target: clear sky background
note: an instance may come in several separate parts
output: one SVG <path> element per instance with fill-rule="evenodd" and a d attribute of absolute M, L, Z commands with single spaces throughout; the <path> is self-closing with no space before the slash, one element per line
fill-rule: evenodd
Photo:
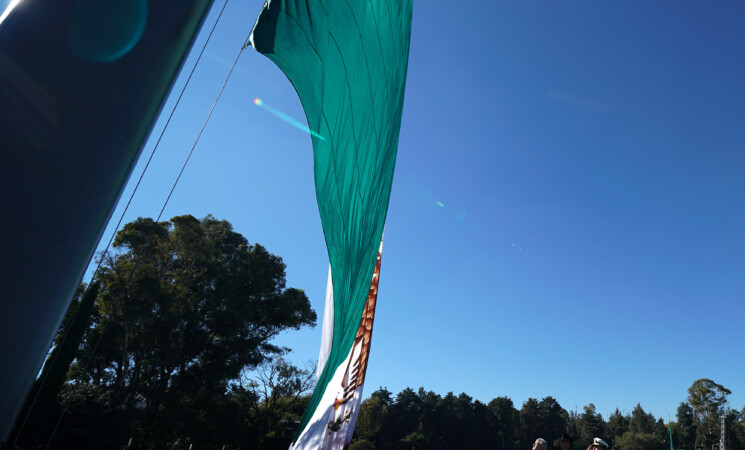
<path fill-rule="evenodd" d="M 497 396 L 510 396 L 518 408 L 530 397 L 554 396 L 567 410 L 593 403 L 605 418 L 617 407 L 629 413 L 638 402 L 657 417 L 672 416 L 695 379 L 708 377 L 732 390 L 731 407 L 745 407 L 745 361 L 743 357 L 745 270 L 745 2 L 589 0 L 476 0 L 465 2 L 416 0 L 408 78 L 397 165 L 387 223 L 378 304 L 366 389 L 367 395 L 383 385 L 395 394 L 406 387 L 467 394 L 486 402 Z M 185 214 L 229 220 L 237 231 L 285 259 L 288 285 L 305 290 L 320 318 L 317 328 L 283 334 L 277 343 L 293 348 L 290 358 L 298 364 L 318 357 L 328 260 L 314 193 L 311 138 L 252 103 L 255 97 L 305 123 L 299 99 L 285 76 L 266 58 L 251 49 L 244 51 L 163 217 Z M 222 84 L 261 7 L 262 0 L 231 0 L 124 221 L 157 215 Z M 101 243 L 108 240 L 176 97 L 168 101 Z M 217 0 L 183 72 L 188 73 L 223 2 Z M 182 75 L 172 92 L 178 93 L 186 80 Z"/>

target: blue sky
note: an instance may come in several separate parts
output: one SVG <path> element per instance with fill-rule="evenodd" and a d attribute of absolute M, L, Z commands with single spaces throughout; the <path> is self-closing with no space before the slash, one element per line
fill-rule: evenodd
<path fill-rule="evenodd" d="M 731 407 L 745 407 L 745 361 L 742 357 L 745 270 L 745 154 L 745 27 L 745 3 L 685 1 L 536 0 L 415 1 L 408 81 L 397 165 L 388 218 L 377 313 L 366 389 L 368 394 L 383 385 L 395 393 L 407 387 L 468 394 L 483 401 L 507 395 L 520 407 L 528 397 L 554 396 L 567 410 L 593 403 L 605 417 L 617 407 L 628 412 L 638 403 L 658 417 L 672 416 L 693 381 L 706 376 L 732 390 Z M 315 199 L 310 136 L 254 105 L 254 97 L 305 123 L 300 103 L 289 81 L 269 60 L 250 49 L 245 51 L 163 216 L 212 214 L 229 222 L 250 241 L 260 243 L 286 261 L 288 285 L 306 290 L 320 319 L 317 328 L 283 334 L 278 342 L 293 349 L 290 358 L 298 363 L 317 358 L 328 261 Z M 225 12 L 124 221 L 140 216 L 156 216 L 263 2 L 230 1 Z M 176 98 L 172 95 L 131 179 L 135 182 Z M 131 181 L 101 243 L 107 242 L 134 185 Z M 194 48 L 200 49 L 223 1 L 218 0 Z M 188 73 L 197 52 L 185 64 Z"/>

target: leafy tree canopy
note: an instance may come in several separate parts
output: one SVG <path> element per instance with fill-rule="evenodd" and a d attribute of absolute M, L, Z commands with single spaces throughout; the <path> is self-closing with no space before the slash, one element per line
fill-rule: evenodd
<path fill-rule="evenodd" d="M 114 252 L 104 257 L 98 277 L 100 288 L 86 340 L 69 375 L 75 386 L 94 385 L 96 398 L 105 399 L 103 411 L 134 411 L 139 419 L 129 432 L 158 448 L 164 448 L 178 436 L 193 436 L 193 442 L 211 446 L 208 436 L 228 422 L 220 418 L 224 414 L 235 414 L 236 404 L 228 394 L 245 372 L 286 351 L 271 342 L 282 331 L 315 324 L 316 316 L 303 290 L 286 287 L 284 261 L 258 244 L 251 244 L 226 221 L 209 216 L 199 220 L 187 214 L 162 222 L 140 218 L 124 226 L 114 241 Z M 282 391 L 303 383 L 302 374 L 287 364 L 277 366 L 288 386 L 279 386 Z M 222 438 L 229 436 L 234 431 L 224 431 Z"/>
<path fill-rule="evenodd" d="M 617 447 L 620 450 L 660 450 L 660 445 L 659 440 L 652 434 L 632 431 L 628 431 L 618 440 Z"/>
<path fill-rule="evenodd" d="M 723 386 L 709 379 L 703 378 L 695 381 L 688 390 L 688 402 L 693 409 L 696 416 L 700 419 L 705 421 L 711 417 L 716 417 L 724 413 L 728 395 L 732 392 Z"/>

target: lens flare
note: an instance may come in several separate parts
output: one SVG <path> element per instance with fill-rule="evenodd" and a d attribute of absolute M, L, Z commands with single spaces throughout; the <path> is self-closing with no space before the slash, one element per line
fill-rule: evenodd
<path fill-rule="evenodd" d="M 4 11 L 0 14 L 0 25 L 8 17 L 15 7 L 19 4 L 21 0 L 11 0 L 7 5 L 7 6 Z"/>
<path fill-rule="evenodd" d="M 269 112 L 282 120 L 298 129 L 302 130 L 321 140 L 325 140 L 325 138 L 319 134 L 288 115 L 270 106 L 265 104 L 260 98 L 254 98 L 254 104 L 263 108 Z"/>

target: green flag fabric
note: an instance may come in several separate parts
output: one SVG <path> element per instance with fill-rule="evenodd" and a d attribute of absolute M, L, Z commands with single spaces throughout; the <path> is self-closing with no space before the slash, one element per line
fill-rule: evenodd
<path fill-rule="evenodd" d="M 412 18 L 412 0 L 271 0 L 266 2 L 254 27 L 251 40 L 255 49 L 269 58 L 283 71 L 298 93 L 312 134 L 316 195 L 328 252 L 333 280 L 334 321 L 332 347 L 309 405 L 300 424 L 296 438 L 302 433 L 316 410 L 335 372 L 348 356 L 359 324 L 371 281 L 385 222 L 394 170 L 402 114 Z"/>

